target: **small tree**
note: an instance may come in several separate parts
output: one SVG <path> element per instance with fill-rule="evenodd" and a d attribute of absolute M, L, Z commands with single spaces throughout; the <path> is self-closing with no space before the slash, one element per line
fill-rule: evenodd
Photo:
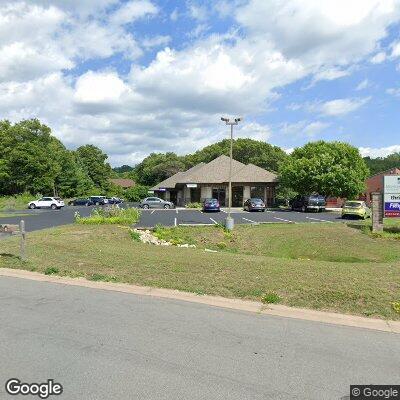
<path fill-rule="evenodd" d="M 345 143 L 339 142 L 329 142 L 319 141 L 309 143 L 299 148 L 295 149 L 286 162 L 281 165 L 280 172 L 280 182 L 282 186 L 289 188 L 301 194 L 306 194 L 317 193 L 328 196 L 351 198 L 357 196 L 365 190 L 365 181 L 369 172 L 367 167 L 357 148 Z"/>
<path fill-rule="evenodd" d="M 138 185 L 136 185 L 126 190 L 124 195 L 127 200 L 133 202 L 137 202 L 149 196 L 148 192 L 149 188 L 148 186 Z"/>

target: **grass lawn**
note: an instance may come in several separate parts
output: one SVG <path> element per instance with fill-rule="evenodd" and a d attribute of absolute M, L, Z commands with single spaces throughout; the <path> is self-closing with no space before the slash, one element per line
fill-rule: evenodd
<path fill-rule="evenodd" d="M 0 218 L 6 218 L 15 217 L 28 216 L 32 216 L 33 214 L 22 213 L 18 213 L 12 212 L 14 213 L 8 213 L 0 212 Z"/>
<path fill-rule="evenodd" d="M 400 301 L 400 241 L 395 239 L 374 238 L 357 229 L 341 224 L 276 224 L 278 225 L 237 226 L 232 236 L 215 227 L 184 227 L 162 230 L 161 235 L 196 244 L 197 249 L 146 245 L 132 240 L 127 227 L 104 225 L 72 225 L 28 234 L 28 262 L 24 263 L 11 254 L 18 254 L 18 237 L 0 240 L 0 266 L 73 276 L 83 276 L 89 279 L 125 282 L 158 287 L 171 288 L 198 293 L 260 300 L 267 293 L 276 293 L 282 303 L 287 305 L 393 319 L 400 319 L 400 315 L 393 310 L 392 302 Z M 215 249 L 219 252 L 204 252 L 205 248 Z"/>

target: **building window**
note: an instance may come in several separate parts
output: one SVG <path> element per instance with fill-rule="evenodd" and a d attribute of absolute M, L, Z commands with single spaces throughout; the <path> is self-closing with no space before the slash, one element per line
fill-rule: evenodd
<path fill-rule="evenodd" d="M 264 202 L 265 198 L 264 200 L 265 193 L 264 195 L 264 187 L 262 186 L 255 186 L 250 188 L 250 197 L 253 198 L 259 198 L 263 200 Z"/>

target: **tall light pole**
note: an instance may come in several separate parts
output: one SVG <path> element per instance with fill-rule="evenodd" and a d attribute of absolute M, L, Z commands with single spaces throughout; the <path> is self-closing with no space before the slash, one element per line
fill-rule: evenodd
<path fill-rule="evenodd" d="M 241 117 L 235 118 L 231 121 L 229 118 L 221 117 L 221 119 L 226 125 L 230 126 L 230 156 L 229 177 L 228 200 L 228 214 L 225 225 L 226 229 L 232 230 L 234 226 L 234 221 L 231 216 L 232 196 L 232 171 L 233 149 L 233 126 L 238 124 L 242 119 Z"/>

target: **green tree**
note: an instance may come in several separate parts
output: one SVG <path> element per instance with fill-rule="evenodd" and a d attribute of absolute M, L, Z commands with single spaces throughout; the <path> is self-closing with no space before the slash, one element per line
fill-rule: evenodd
<path fill-rule="evenodd" d="M 135 185 L 125 191 L 124 195 L 127 200 L 133 202 L 137 202 L 149 196 L 148 192 L 149 188 L 148 186 L 139 185 Z"/>
<path fill-rule="evenodd" d="M 281 165 L 280 172 L 280 184 L 301 194 L 318 193 L 327 196 L 332 196 L 350 198 L 354 197 L 363 192 L 365 188 L 365 181 L 369 172 L 367 167 L 357 148 L 345 143 L 319 141 L 306 144 L 302 147 L 295 149 L 286 162 Z"/>
<path fill-rule="evenodd" d="M 233 158 L 238 161 L 247 164 L 251 163 L 265 169 L 272 171 L 278 171 L 279 167 L 287 158 L 287 154 L 280 148 L 265 142 L 246 138 L 240 138 L 233 141 Z M 208 146 L 192 154 L 185 157 L 185 163 L 192 166 L 201 162 L 209 162 L 222 154 L 229 155 L 230 153 L 230 140 L 224 138 L 224 140 Z"/>
<path fill-rule="evenodd" d="M 150 186 L 162 181 L 180 171 L 185 170 L 185 164 L 182 158 L 171 152 L 166 153 L 152 153 L 136 166 L 134 171 L 139 184 Z"/>
<path fill-rule="evenodd" d="M 112 174 L 112 170 L 110 166 L 106 161 L 108 157 L 107 154 L 103 153 L 101 149 L 93 145 L 85 145 L 80 147 L 76 150 L 76 154 L 78 163 L 82 166 L 83 170 L 91 180 L 94 186 L 104 191 L 108 190 L 110 185 L 109 180 Z"/>
<path fill-rule="evenodd" d="M 397 152 L 384 157 L 373 158 L 367 157 L 364 158 L 365 161 L 370 170 L 371 176 L 379 173 L 396 167 L 400 169 L 400 152 Z"/>

